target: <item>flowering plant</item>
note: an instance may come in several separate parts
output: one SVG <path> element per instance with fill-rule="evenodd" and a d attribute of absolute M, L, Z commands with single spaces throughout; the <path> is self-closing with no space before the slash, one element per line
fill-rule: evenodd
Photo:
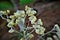
<path fill-rule="evenodd" d="M 18 10 L 14 13 L 12 13 L 14 14 L 9 16 L 8 14 L 10 13 L 10 10 L 4 11 L 0 11 L 0 15 L 2 19 L 6 20 L 8 22 L 7 27 L 9 27 L 11 29 L 7 32 L 12 33 L 14 33 L 15 32 L 21 35 L 18 36 L 22 36 L 18 39 L 23 40 L 25 40 L 23 39 L 27 40 L 32 38 L 33 37 L 35 36 L 31 33 L 35 31 L 37 35 L 38 33 L 40 35 L 44 34 L 45 28 L 42 26 L 43 24 L 41 20 L 42 19 L 38 19 L 38 21 L 35 15 L 37 13 L 34 9 L 27 6 L 25 6 L 25 10 Z M 25 21 L 27 20 L 25 20 L 28 15 L 28 19 L 30 23 L 31 21 L 32 27 L 28 26 L 29 24 L 26 25 Z M 15 30 L 15 26 L 18 25 L 19 29 L 19 31 Z M 2 16 L 5 15 L 7 17 Z M 31 31 L 29 31 L 30 29 Z M 34 30 L 32 30 L 32 29 L 33 29 Z"/>

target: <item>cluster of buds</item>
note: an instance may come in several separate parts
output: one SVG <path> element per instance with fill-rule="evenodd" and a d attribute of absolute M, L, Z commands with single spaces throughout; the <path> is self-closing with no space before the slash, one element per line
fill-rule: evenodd
<path fill-rule="evenodd" d="M 8 19 L 8 14 L 10 14 L 10 10 L 5 10 L 7 11 L 0 11 L 0 16 L 1 18 L 6 20 L 6 18 L 2 16 L 5 15 Z"/>
<path fill-rule="evenodd" d="M 7 11 L 0 11 L 0 14 L 7 15 L 10 13 L 10 10 L 5 10 Z"/>

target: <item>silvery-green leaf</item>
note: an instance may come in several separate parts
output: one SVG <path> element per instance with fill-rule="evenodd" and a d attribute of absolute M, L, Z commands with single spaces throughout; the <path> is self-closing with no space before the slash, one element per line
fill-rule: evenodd
<path fill-rule="evenodd" d="M 20 19 L 23 23 L 24 25 L 25 19 L 26 18 L 22 18 Z"/>
<path fill-rule="evenodd" d="M 60 40 L 60 29 L 58 25 L 56 23 L 55 28 L 56 32 L 57 31 L 56 33 Z"/>
<path fill-rule="evenodd" d="M 55 26 L 54 26 L 56 31 L 60 31 L 60 29 L 57 23 Z"/>
<path fill-rule="evenodd" d="M 23 22 L 21 20 L 18 24 L 19 27 L 21 31 L 24 31 L 25 28 Z"/>
<path fill-rule="evenodd" d="M 60 40 L 60 31 L 59 31 L 56 33 Z"/>

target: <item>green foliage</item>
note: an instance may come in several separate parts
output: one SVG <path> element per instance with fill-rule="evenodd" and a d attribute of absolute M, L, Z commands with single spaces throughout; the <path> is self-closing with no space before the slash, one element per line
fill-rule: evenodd
<path fill-rule="evenodd" d="M 0 2 L 0 10 L 2 10 L 9 9 L 13 7 L 12 4 L 6 1 L 2 1 L 4 2 Z"/>
<path fill-rule="evenodd" d="M 18 34 L 18 40 L 22 38 L 23 38 L 24 34 L 25 33 L 21 32 Z"/>
<path fill-rule="evenodd" d="M 29 4 L 33 2 L 33 0 L 19 0 L 19 4 L 22 5 Z"/>

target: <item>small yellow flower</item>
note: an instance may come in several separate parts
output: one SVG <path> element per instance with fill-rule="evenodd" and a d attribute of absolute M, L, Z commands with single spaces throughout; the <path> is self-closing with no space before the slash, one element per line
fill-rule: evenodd
<path fill-rule="evenodd" d="M 16 17 L 13 15 L 10 16 L 11 19 L 15 19 Z"/>
<path fill-rule="evenodd" d="M 7 10 L 7 13 L 10 13 L 10 10 Z"/>
<path fill-rule="evenodd" d="M 36 12 L 35 10 L 27 10 L 26 13 L 28 16 L 31 16 L 37 13 Z"/>
<path fill-rule="evenodd" d="M 37 13 L 36 12 L 35 10 L 32 10 L 34 9 L 27 6 L 25 6 L 26 14 L 29 16 L 31 16 Z"/>
<path fill-rule="evenodd" d="M 28 10 L 28 6 L 26 4 L 25 9 L 26 10 Z"/>
<path fill-rule="evenodd" d="M 41 34 L 40 30 L 38 29 L 34 31 L 38 34 Z"/>
<path fill-rule="evenodd" d="M 30 18 L 29 16 L 29 21 L 31 21 L 31 24 L 34 24 L 36 20 L 36 16 L 31 16 Z"/>
<path fill-rule="evenodd" d="M 26 5 L 25 7 L 25 11 L 32 9 Z"/>
<path fill-rule="evenodd" d="M 37 28 L 35 32 L 38 34 L 44 34 L 45 28 L 41 27 L 38 29 Z"/>
<path fill-rule="evenodd" d="M 28 14 L 28 16 L 34 15 L 30 13 L 32 12 L 29 10 L 28 11 L 27 9 L 26 14 Z"/>
<path fill-rule="evenodd" d="M 31 24 L 34 24 L 35 22 L 36 21 L 31 21 Z"/>
<path fill-rule="evenodd" d="M 42 25 L 43 25 L 42 21 L 40 20 L 42 19 L 38 19 L 37 24 Z"/>
<path fill-rule="evenodd" d="M 0 11 L 3 15 L 8 15 L 10 12 L 10 10 L 6 10 L 8 11 Z"/>
<path fill-rule="evenodd" d="M 34 10 L 31 11 L 32 14 L 36 14 L 36 11 Z"/>

